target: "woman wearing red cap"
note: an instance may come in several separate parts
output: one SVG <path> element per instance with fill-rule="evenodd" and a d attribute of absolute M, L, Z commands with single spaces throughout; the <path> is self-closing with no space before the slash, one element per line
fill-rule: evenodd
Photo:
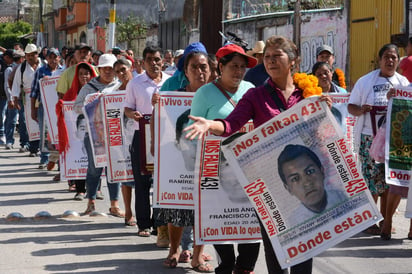
<path fill-rule="evenodd" d="M 317 85 L 317 80 L 299 73 L 294 78 L 293 74 L 298 66 L 300 60 L 296 45 L 288 39 L 280 36 L 272 36 L 266 42 L 264 52 L 264 66 L 270 77 L 264 85 L 251 89 L 244 95 L 235 108 L 228 117 L 217 117 L 225 119 L 209 120 L 202 117 L 189 116 L 195 122 L 184 130 L 188 131 L 186 137 L 192 139 L 202 136 L 209 131 L 216 135 L 225 136 L 229 136 L 237 131 L 248 121 L 252 118 L 255 128 L 281 113 L 281 111 L 290 108 L 308 96 L 321 94 L 321 90 Z M 262 238 L 264 243 L 267 268 L 269 273 L 287 273 L 287 270 L 282 270 L 279 264 L 268 236 L 263 226 L 261 225 Z M 312 272 L 312 258 L 306 261 L 291 267 L 291 273 L 298 273 L 303 274 Z M 313 83 L 302 91 L 300 83 L 302 78 L 307 82 Z M 331 106 L 331 100 L 329 96 L 321 95 L 321 100 L 326 101 Z"/>
<path fill-rule="evenodd" d="M 192 102 L 191 115 L 203 117 L 207 119 L 226 118 L 234 109 L 237 103 L 248 90 L 254 87 L 254 85 L 243 80 L 246 68 L 254 67 L 257 63 L 256 59 L 245 54 L 244 50 L 240 47 L 234 44 L 229 44 L 219 49 L 216 54 L 218 61 L 218 72 L 220 76 L 214 81 L 198 89 Z M 258 256 L 260 243 L 244 243 L 238 245 L 238 257 L 236 258 L 233 244 L 218 244 L 214 246 L 220 258 L 219 266 L 215 269 L 215 273 L 252 273 L 254 269 Z"/>

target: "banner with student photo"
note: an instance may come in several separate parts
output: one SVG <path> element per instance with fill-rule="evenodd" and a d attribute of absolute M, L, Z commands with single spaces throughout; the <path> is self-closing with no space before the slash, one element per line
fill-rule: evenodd
<path fill-rule="evenodd" d="M 129 118 L 124 115 L 124 109 L 125 91 L 112 91 L 104 94 L 101 98 L 104 116 L 104 129 L 106 140 L 105 140 L 108 158 L 107 163 L 107 178 L 109 183 L 132 182 L 134 181 L 131 159 L 129 149 L 132 142 L 134 131 L 134 120 Z"/>
<path fill-rule="evenodd" d="M 24 113 L 29 140 L 30 141 L 36 141 L 40 139 L 40 130 L 38 122 L 32 119 L 31 110 L 31 97 L 30 99 L 31 88 L 27 88 L 23 90 L 25 95 L 24 102 Z"/>
<path fill-rule="evenodd" d="M 347 144 L 343 134 L 327 105 L 316 97 L 311 97 L 300 102 L 292 108 L 278 115 L 259 127 L 222 147 L 224 153 L 254 207 L 268 234 L 280 264 L 283 269 L 309 259 L 342 241 L 378 222 L 382 217 L 373 200 L 355 158 Z"/>
<path fill-rule="evenodd" d="M 45 125 L 47 129 L 47 131 L 50 136 L 50 140 L 52 144 L 57 144 L 58 142 L 57 116 L 56 113 L 56 106 L 58 99 L 57 91 L 56 90 L 57 83 L 60 78 L 60 76 L 56 77 L 49 77 L 40 79 L 40 90 L 42 105 L 43 105 Z"/>
<path fill-rule="evenodd" d="M 86 150 L 84 144 L 84 140 L 87 124 L 84 114 L 77 114 L 73 109 L 74 101 L 63 101 L 63 113 L 69 139 L 69 144 L 67 152 L 63 154 L 60 154 L 60 170 L 61 180 L 85 180 L 88 166 L 88 160 Z"/>
<path fill-rule="evenodd" d="M 90 140 L 93 156 L 95 167 L 106 167 L 107 163 L 105 136 L 104 126 L 103 121 L 104 118 L 103 109 L 101 105 L 102 100 L 101 99 L 102 93 L 93 93 L 86 96 L 83 109 L 83 113 L 86 117 L 88 133 Z"/>
<path fill-rule="evenodd" d="M 352 146 L 354 139 L 353 131 L 355 122 L 356 121 L 356 117 L 352 115 L 348 112 L 348 105 L 350 94 L 348 93 L 328 93 L 332 100 L 332 106 L 331 111 L 336 120 L 341 128 L 349 145 Z M 351 149 L 354 151 L 354 148 Z"/>
<path fill-rule="evenodd" d="M 385 159 L 385 167 L 386 183 L 402 186 L 408 186 L 412 175 L 412 87 L 397 86 L 395 89 L 395 96 L 389 100 L 388 109 L 388 114 L 386 118 Z"/>
<path fill-rule="evenodd" d="M 198 141 L 197 150 L 197 157 L 194 182 L 195 182 L 194 196 L 195 206 L 195 222 L 194 231 L 196 244 L 214 244 L 245 243 L 256 242 L 261 239 L 260 226 L 254 209 L 248 198 L 220 149 L 223 138 L 215 136 L 209 136 Z"/>
<path fill-rule="evenodd" d="M 155 107 L 155 116 L 154 120 L 155 130 L 155 162 L 153 190 L 153 207 L 164 208 L 171 208 L 194 209 L 194 204 L 193 198 L 194 182 L 193 184 L 196 150 L 196 142 L 190 141 L 184 137 L 185 133 L 181 131 L 189 124 L 190 107 L 194 93 L 186 92 L 162 92 L 160 95 L 160 101 Z"/>

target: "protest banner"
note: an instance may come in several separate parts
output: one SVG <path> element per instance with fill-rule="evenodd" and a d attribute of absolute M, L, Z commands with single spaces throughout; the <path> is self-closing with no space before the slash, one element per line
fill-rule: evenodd
<path fill-rule="evenodd" d="M 261 240 L 260 227 L 255 211 L 244 191 L 222 153 L 220 148 L 223 138 L 214 136 L 209 136 L 198 141 L 197 150 L 197 157 L 194 182 L 195 182 L 194 196 L 195 206 L 195 241 L 199 244 L 216 244 L 239 243 L 249 243 Z"/>
<path fill-rule="evenodd" d="M 84 114 L 78 114 L 73 111 L 73 101 L 63 101 L 63 113 L 66 126 L 69 138 L 69 144 L 67 152 L 63 154 L 60 154 L 60 174 L 62 180 L 84 180 L 86 176 L 88 164 L 88 160 L 86 150 L 84 144 L 84 139 L 86 131 L 86 120 Z"/>
<path fill-rule="evenodd" d="M 56 77 L 49 77 L 40 79 L 40 90 L 42 105 L 43 105 L 45 125 L 47 129 L 47 131 L 50 136 L 50 140 L 53 145 L 58 143 L 57 117 L 56 112 L 56 106 L 58 99 L 56 88 L 58 80 L 59 80 L 60 76 Z"/>
<path fill-rule="evenodd" d="M 144 114 L 142 119 L 139 120 L 140 138 L 140 153 L 141 151 L 140 160 L 140 169 L 142 175 L 151 175 L 154 170 L 154 158 L 150 151 L 151 147 L 151 137 L 150 122 L 152 115 L 150 114 Z"/>
<path fill-rule="evenodd" d="M 108 159 L 107 160 L 107 178 L 109 183 L 132 182 L 134 181 L 131 159 L 129 149 L 132 142 L 134 132 L 133 125 L 135 120 L 127 118 L 124 114 L 124 109 L 125 91 L 114 91 L 103 94 L 101 98 L 104 116 L 103 122 L 104 126 L 105 138 Z"/>
<path fill-rule="evenodd" d="M 389 100 L 388 109 L 388 115 L 386 116 L 385 161 L 385 167 L 386 183 L 402 186 L 408 186 L 412 175 L 412 111 L 412 87 L 396 86 L 395 96 Z"/>
<path fill-rule="evenodd" d="M 86 96 L 83 108 L 83 113 L 86 119 L 87 123 L 88 135 L 90 139 L 94 162 L 96 167 L 105 167 L 107 164 L 106 148 L 104 126 L 103 122 L 104 116 L 103 111 L 101 105 L 101 97 L 102 93 L 93 93 Z"/>
<path fill-rule="evenodd" d="M 342 131 L 325 103 L 319 101 L 317 97 L 311 97 L 300 102 L 292 108 L 278 115 L 259 127 L 222 147 L 224 153 L 254 207 L 269 236 L 280 265 L 285 268 L 304 261 L 318 254 L 379 221 L 382 217 L 373 200 L 353 154 L 347 145 Z"/>
<path fill-rule="evenodd" d="M 193 182 L 196 151 L 196 143 L 186 140 L 182 131 L 189 121 L 188 117 L 192 100 L 194 93 L 184 92 L 162 92 L 160 95 L 160 101 L 155 107 L 155 159 L 156 163 L 154 173 L 154 181 L 153 186 L 154 190 L 153 201 L 153 207 L 166 208 L 194 209 L 193 192 Z"/>
<path fill-rule="evenodd" d="M 24 112 L 26 123 L 27 130 L 29 138 L 29 141 L 35 141 L 40 139 L 40 133 L 39 124 L 35 121 L 32 119 L 31 112 L 31 97 L 30 99 L 31 88 L 26 88 L 28 89 L 24 89 L 25 98 L 24 103 Z"/>

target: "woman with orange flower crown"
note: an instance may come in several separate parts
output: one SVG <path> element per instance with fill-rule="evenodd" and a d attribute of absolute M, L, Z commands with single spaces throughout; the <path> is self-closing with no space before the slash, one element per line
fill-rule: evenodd
<path fill-rule="evenodd" d="M 301 73 L 293 74 L 299 63 L 298 49 L 294 43 L 288 39 L 280 36 L 272 36 L 266 42 L 263 54 L 264 66 L 270 77 L 263 85 L 256 88 L 251 88 L 245 93 L 229 116 L 224 119 L 208 120 L 201 117 L 188 116 L 195 122 L 184 130 L 187 131 L 186 138 L 193 139 L 197 137 L 201 137 L 209 131 L 215 135 L 228 136 L 239 130 L 248 120 L 253 119 L 255 128 L 281 113 L 284 110 L 291 108 L 306 97 L 314 95 L 320 95 L 320 100 L 326 101 L 330 108 L 332 104 L 331 98 L 326 95 L 321 95 L 322 91 L 315 76 Z M 287 273 L 287 270 L 282 270 L 279 264 L 268 236 L 261 224 L 262 238 L 264 243 L 266 263 L 269 273 Z M 312 273 L 312 259 L 311 259 L 296 265 L 291 268 L 291 273 Z"/>

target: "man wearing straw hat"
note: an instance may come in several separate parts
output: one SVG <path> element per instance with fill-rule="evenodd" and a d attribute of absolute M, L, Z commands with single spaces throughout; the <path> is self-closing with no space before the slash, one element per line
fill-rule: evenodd
<path fill-rule="evenodd" d="M 255 57 L 258 61 L 258 65 L 254 67 L 247 71 L 245 75 L 244 80 L 252 83 L 256 86 L 261 86 L 264 82 L 269 76 L 267 73 L 263 64 L 263 51 L 265 44 L 263 41 L 257 41 L 254 46 L 253 49 L 246 52 L 249 55 Z"/>

